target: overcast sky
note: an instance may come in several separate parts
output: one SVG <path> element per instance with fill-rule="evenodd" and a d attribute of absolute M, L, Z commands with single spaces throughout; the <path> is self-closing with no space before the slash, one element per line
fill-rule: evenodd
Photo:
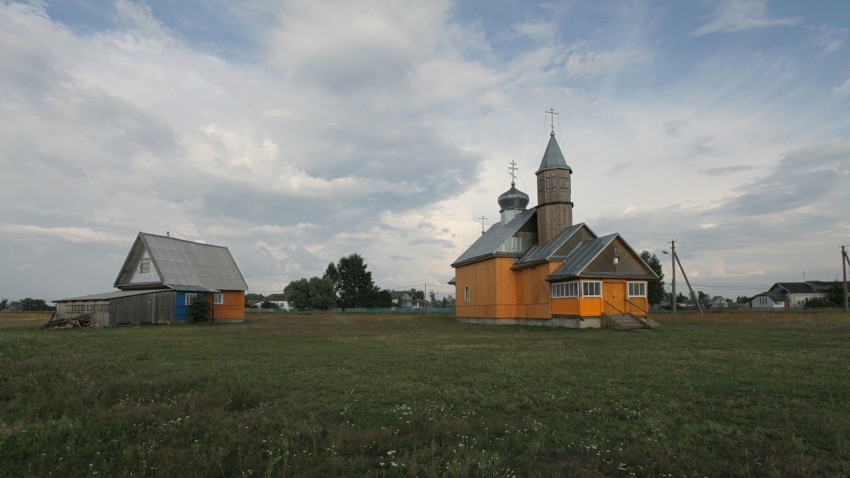
<path fill-rule="evenodd" d="M 690 279 L 699 289 L 733 298 L 763 291 L 777 281 L 833 280 L 841 276 L 840 245 L 850 243 L 850 1 L 597 1 L 376 1 L 76 0 L 0 3 L 0 297 L 53 299 L 109 291 L 139 230 L 228 246 L 253 292 L 280 292 L 290 280 L 322 274 L 328 263 L 357 251 L 381 288 L 423 288 L 450 294 L 451 263 L 481 234 L 480 216 L 498 221 L 497 196 L 510 187 L 509 161 L 519 165 L 517 185 L 536 201 L 535 175 L 548 139 L 547 108 L 556 109 L 555 132 L 573 174 L 574 217 L 601 235 L 619 231 L 636 250 L 650 250 L 662 259 L 669 284 L 669 258 L 661 253 L 673 238 Z"/>

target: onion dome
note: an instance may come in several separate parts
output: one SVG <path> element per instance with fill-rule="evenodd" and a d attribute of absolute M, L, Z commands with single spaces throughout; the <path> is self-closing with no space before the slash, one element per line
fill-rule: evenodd
<path fill-rule="evenodd" d="M 529 202 L 529 196 L 515 187 L 515 183 L 513 181 L 509 190 L 499 196 L 498 201 L 502 211 L 511 210 L 525 210 Z"/>

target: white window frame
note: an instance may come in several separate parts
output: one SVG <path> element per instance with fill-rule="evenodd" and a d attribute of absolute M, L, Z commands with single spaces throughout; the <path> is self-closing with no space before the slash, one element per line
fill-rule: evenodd
<path fill-rule="evenodd" d="M 465 302 L 470 302 L 470 289 L 469 285 L 465 285 L 464 290 L 464 298 Z"/>
<path fill-rule="evenodd" d="M 569 282 L 553 283 L 551 289 L 552 298 L 575 298 L 579 297 L 579 282 L 575 281 Z"/>
<path fill-rule="evenodd" d="M 186 293 L 185 296 L 184 301 L 184 305 L 188 306 L 198 300 L 198 296 L 196 292 L 192 292 L 190 293 Z"/>
<path fill-rule="evenodd" d="M 142 258 L 139 263 L 139 273 L 148 273 L 150 272 L 151 260 L 150 258 Z"/>
<path fill-rule="evenodd" d="M 214 294 L 213 301 L 214 305 L 220 305 L 224 304 L 224 297 L 222 292 L 215 292 Z"/>
<path fill-rule="evenodd" d="M 602 281 L 581 281 L 581 297 L 602 297 Z"/>
<path fill-rule="evenodd" d="M 634 297 L 647 298 L 647 283 L 641 281 L 639 282 L 628 282 L 627 287 L 628 297 Z M 637 290 L 633 292 L 633 288 L 637 288 Z"/>

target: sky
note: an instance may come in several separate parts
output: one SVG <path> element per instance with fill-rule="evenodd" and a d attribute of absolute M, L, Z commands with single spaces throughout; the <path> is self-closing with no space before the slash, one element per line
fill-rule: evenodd
<path fill-rule="evenodd" d="M 671 239 L 695 289 L 731 298 L 758 293 L 781 281 L 834 280 L 843 273 L 839 246 L 850 244 L 850 1 L 738 0 L 704 1 L 501 1 L 129 0 L 0 1 L 0 298 L 56 299 L 109 291 L 139 230 L 229 247 L 253 293 L 279 293 L 291 280 L 322 275 L 328 264 L 354 252 L 363 256 L 378 286 L 388 289 L 427 288 L 442 297 L 453 293 L 451 263 L 480 235 L 482 226 L 499 220 L 498 195 L 510 188 L 509 163 L 517 163 L 517 186 L 536 202 L 535 175 L 550 135 L 549 108 L 555 109 L 554 131 L 572 172 L 574 222 L 585 222 L 599 235 L 619 232 L 634 249 L 651 251 L 661 259 L 669 285 Z"/>

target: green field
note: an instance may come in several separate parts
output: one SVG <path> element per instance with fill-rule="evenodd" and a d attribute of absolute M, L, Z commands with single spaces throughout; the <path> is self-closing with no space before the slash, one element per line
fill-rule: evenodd
<path fill-rule="evenodd" d="M 654 333 L 462 325 L 449 316 L 266 313 L 250 315 L 244 324 L 151 326 L 92 330 L 41 330 L 47 315 L 0 315 L 0 476 L 566 476 L 850 476 L 850 320 L 843 314 L 732 314 L 657 318 L 664 326 Z"/>

